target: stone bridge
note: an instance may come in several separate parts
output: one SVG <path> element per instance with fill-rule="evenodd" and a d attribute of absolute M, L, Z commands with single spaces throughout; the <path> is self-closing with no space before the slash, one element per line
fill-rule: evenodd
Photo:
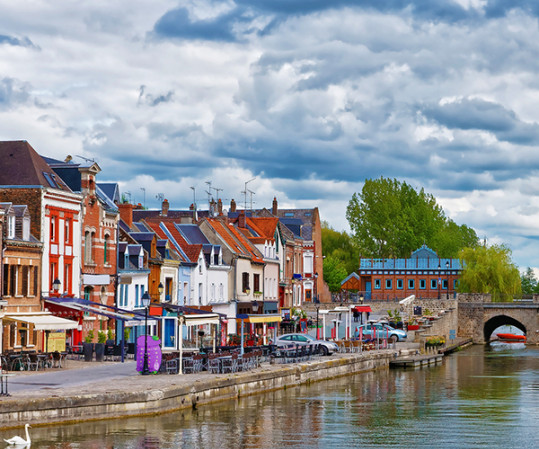
<path fill-rule="evenodd" d="M 539 344 L 539 295 L 529 300 L 515 300 L 511 302 L 492 302 L 490 295 L 468 294 L 458 294 L 458 337 L 473 338 L 474 343 L 486 343 L 495 329 L 503 325 L 512 325 L 523 331 L 527 338 L 527 344 Z"/>

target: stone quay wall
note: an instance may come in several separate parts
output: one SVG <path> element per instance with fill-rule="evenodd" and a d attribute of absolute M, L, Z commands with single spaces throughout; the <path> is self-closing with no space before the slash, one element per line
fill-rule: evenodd
<path fill-rule="evenodd" d="M 389 361 L 395 357 L 394 351 L 385 350 L 358 354 L 350 354 L 307 362 L 288 365 L 267 365 L 251 372 L 223 375 L 214 374 L 186 375 L 134 376 L 117 384 L 110 382 L 100 386 L 87 386 L 93 393 L 85 393 L 75 390 L 49 395 L 45 394 L 31 395 L 26 398 L 16 394 L 0 400 L 0 428 L 16 427 L 30 421 L 31 425 L 74 422 L 157 414 L 207 405 L 226 400 L 237 400 L 241 397 L 273 391 L 352 374 L 389 368 Z"/>

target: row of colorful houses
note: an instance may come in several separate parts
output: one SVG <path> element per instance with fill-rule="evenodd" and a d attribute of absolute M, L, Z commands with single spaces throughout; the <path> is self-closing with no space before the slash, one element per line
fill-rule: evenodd
<path fill-rule="evenodd" d="M 238 210 L 233 199 L 228 210 L 224 210 L 220 199 L 210 201 L 208 210 L 202 212 L 194 204 L 186 210 L 173 210 L 165 198 L 159 210 L 146 210 L 141 206 L 122 201 L 118 184 L 97 182 L 101 169 L 96 162 L 85 160 L 78 163 L 69 156 L 63 161 L 40 156 L 27 141 L 0 142 L 0 224 L 2 231 L 0 319 L 2 323 L 2 350 L 45 349 L 53 332 L 64 330 L 68 343 L 76 345 L 89 335 L 118 334 L 126 327 L 138 327 L 144 317 L 143 296 L 146 292 L 151 298 L 152 308 L 162 314 L 179 307 L 218 315 L 225 333 L 236 333 L 237 317 L 254 314 L 274 315 L 284 308 L 299 307 L 306 302 L 330 302 L 329 291 L 324 283 L 321 248 L 321 227 L 318 209 L 279 209 L 276 197 L 270 209 Z M 162 334 L 163 320 L 152 320 L 152 333 Z"/>

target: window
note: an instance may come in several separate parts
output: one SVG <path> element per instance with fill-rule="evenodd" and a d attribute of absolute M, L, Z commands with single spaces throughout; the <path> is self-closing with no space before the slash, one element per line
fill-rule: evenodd
<path fill-rule="evenodd" d="M 199 305 L 202 305 L 203 295 L 203 283 L 199 283 L 198 288 L 198 295 Z"/>
<path fill-rule="evenodd" d="M 92 287 L 88 287 L 90 286 L 86 287 L 85 286 L 84 293 L 84 299 L 89 300 L 91 300 L 91 297 Z"/>
<path fill-rule="evenodd" d="M 22 225 L 23 223 L 22 230 L 22 237 L 24 241 L 29 241 L 30 239 L 30 220 L 28 217 L 24 217 L 23 220 Z"/>
<path fill-rule="evenodd" d="M 135 307 L 138 308 L 139 306 L 139 285 L 135 285 Z"/>
<path fill-rule="evenodd" d="M 429 288 L 433 289 L 437 289 L 437 280 L 435 279 L 431 279 L 431 287 Z"/>
<path fill-rule="evenodd" d="M 381 287 L 381 280 L 379 279 L 375 279 L 374 282 L 374 288 L 376 289 L 380 289 Z"/>
<path fill-rule="evenodd" d="M 421 279 L 419 283 L 419 288 L 422 289 L 426 289 L 426 281 L 425 279 Z"/>
<path fill-rule="evenodd" d="M 64 268 L 64 292 L 69 293 L 71 293 L 71 265 L 67 264 L 66 264 Z"/>
<path fill-rule="evenodd" d="M 36 266 L 37 267 L 34 267 L 33 279 L 34 277 L 33 286 L 33 296 L 37 296 L 38 295 L 39 277 L 38 267 Z"/>
<path fill-rule="evenodd" d="M 51 216 L 50 221 L 50 241 L 52 242 L 56 242 L 56 218 L 55 216 Z"/>
<path fill-rule="evenodd" d="M 211 284 L 210 295 L 210 299 L 212 302 L 215 301 L 215 297 L 216 287 L 214 283 Z"/>
<path fill-rule="evenodd" d="M 109 238 L 110 238 L 108 234 L 104 236 L 104 263 L 107 264 L 108 262 L 108 250 Z"/>
<path fill-rule="evenodd" d="M 403 279 L 397 279 L 397 289 L 403 289 L 403 288 L 404 282 L 403 284 Z"/>
<path fill-rule="evenodd" d="M 408 289 L 412 290 L 415 289 L 415 284 L 414 279 L 408 279 Z"/>
<path fill-rule="evenodd" d="M 21 295 L 24 296 L 28 296 L 29 294 L 28 288 L 29 284 L 29 267 L 25 265 L 26 266 L 22 266 L 22 288 Z"/>
<path fill-rule="evenodd" d="M 14 239 L 15 237 L 15 233 L 16 225 L 15 227 L 16 219 L 15 215 L 9 215 L 8 220 L 8 238 L 10 239 Z"/>
<path fill-rule="evenodd" d="M 442 280 L 442 289 L 447 289 L 448 287 L 448 283 L 447 279 L 443 279 L 445 280 Z"/>
<path fill-rule="evenodd" d="M 224 286 L 221 282 L 221 284 L 219 284 L 219 300 L 222 301 L 223 301 L 224 297 Z"/>
<path fill-rule="evenodd" d="M 255 292 L 259 292 L 261 291 L 260 284 L 260 275 L 258 274 L 254 274 L 253 277 L 253 288 Z"/>
<path fill-rule="evenodd" d="M 72 243 L 71 234 L 71 220 L 69 219 L 65 219 L 65 242 L 66 244 L 70 244 Z"/>
<path fill-rule="evenodd" d="M 392 289 L 392 280 L 390 279 L 386 279 L 385 282 L 385 289 L 390 290 L 388 289 Z"/>
<path fill-rule="evenodd" d="M 85 233 L 84 246 L 85 244 L 84 253 L 84 257 L 85 263 L 91 263 L 92 261 L 91 254 L 92 256 L 92 250 L 91 235 L 89 231 L 86 231 Z"/>
<path fill-rule="evenodd" d="M 10 289 L 9 287 L 10 296 L 14 296 L 17 295 L 17 266 L 11 264 L 10 269 Z"/>
<path fill-rule="evenodd" d="M 245 272 L 243 272 L 242 275 L 242 292 L 246 293 L 250 288 L 249 287 L 249 273 Z"/>

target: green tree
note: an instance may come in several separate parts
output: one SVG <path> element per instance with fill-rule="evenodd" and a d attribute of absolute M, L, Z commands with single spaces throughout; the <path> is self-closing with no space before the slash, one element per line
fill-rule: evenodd
<path fill-rule="evenodd" d="M 409 257 L 411 253 L 425 243 L 442 257 L 453 257 L 463 246 L 474 246 L 478 243 L 475 231 L 465 226 L 459 226 L 446 218 L 442 209 L 431 194 L 426 193 L 424 189 L 416 190 L 405 182 L 382 177 L 374 180 L 370 179 L 366 180 L 361 193 L 354 193 L 347 207 L 346 215 L 352 231 L 353 238 L 362 256 L 379 258 L 398 257 Z"/>
<path fill-rule="evenodd" d="M 519 270 L 511 261 L 511 251 L 506 245 L 493 245 L 491 246 L 478 246 L 474 248 L 464 248 L 459 253 L 459 257 L 464 268 L 459 281 L 458 291 L 464 293 L 491 293 L 493 301 L 512 301 L 513 296 L 520 295 L 521 291 L 521 280 Z"/>
<path fill-rule="evenodd" d="M 324 280 L 327 284 L 331 292 L 336 292 L 340 291 L 341 286 L 341 282 L 345 279 L 348 274 L 343 264 L 338 258 L 331 256 L 326 256 L 323 263 L 324 273 Z"/>
<path fill-rule="evenodd" d="M 359 251 L 352 239 L 346 232 L 339 232 L 330 227 L 328 223 L 324 221 L 322 224 L 322 252 L 325 257 L 333 257 L 339 260 L 345 269 L 347 275 L 357 270 L 359 265 Z"/>
<path fill-rule="evenodd" d="M 521 275 L 521 288 L 523 294 L 532 294 L 536 292 L 539 286 L 537 280 L 533 271 L 531 267 L 528 267 L 525 273 Z"/>

